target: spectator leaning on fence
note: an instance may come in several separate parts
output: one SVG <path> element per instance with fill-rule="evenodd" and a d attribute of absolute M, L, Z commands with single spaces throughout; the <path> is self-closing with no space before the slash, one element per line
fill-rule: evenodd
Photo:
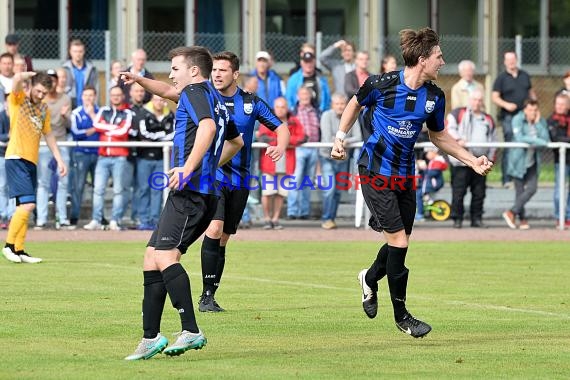
<path fill-rule="evenodd" d="M 267 230 L 272 229 L 281 229 L 283 228 L 279 221 L 284 201 L 288 194 L 287 186 L 289 182 L 284 175 L 290 176 L 294 174 L 295 168 L 295 147 L 305 142 L 306 138 L 303 128 L 299 120 L 288 111 L 287 103 L 285 98 L 281 97 L 275 100 L 273 109 L 276 116 L 288 127 L 290 134 L 289 146 L 287 148 L 284 155 L 276 162 L 271 159 L 267 154 L 267 148 L 261 149 L 260 156 L 260 161 L 262 196 L 262 202 L 264 217 L 264 224 L 263 229 Z M 258 140 L 273 146 L 277 146 L 277 134 L 262 124 L 257 133 Z"/>
<path fill-rule="evenodd" d="M 330 155 L 331 147 L 319 148 L 319 160 L 321 168 L 322 181 L 319 182 L 323 185 L 322 196 L 323 205 L 322 203 L 321 227 L 324 229 L 333 229 L 337 227 L 335 220 L 341 196 L 341 192 L 337 185 L 337 175 L 344 173 L 345 178 L 349 169 L 349 161 L 345 160 L 333 160 Z M 321 117 L 320 122 L 321 142 L 334 143 L 336 134 L 340 123 L 340 119 L 347 104 L 347 98 L 344 94 L 337 92 L 332 95 L 332 100 L 331 109 L 324 112 Z M 361 130 L 358 119 L 347 134 L 343 144 L 346 146 L 352 143 L 362 141 Z"/>
<path fill-rule="evenodd" d="M 138 230 L 154 230 L 158 222 L 162 205 L 162 192 L 158 189 L 152 189 L 149 185 L 149 179 L 154 172 L 159 172 L 163 171 L 163 151 L 162 147 L 157 147 L 153 148 L 139 148 L 137 156 L 137 170 L 136 174 L 137 180 L 137 195 L 132 207 L 138 207 L 138 217 L 141 221 L 137 227 Z M 149 103 L 145 104 L 143 117 L 138 120 L 139 137 L 140 141 L 155 142 L 171 141 L 174 136 L 174 115 L 170 110 L 165 100 L 158 95 L 154 95 Z M 132 85 L 140 86 L 137 82 Z"/>
<path fill-rule="evenodd" d="M 501 109 L 498 118 L 502 126 L 504 141 L 507 142 L 513 141 L 513 134 L 512 119 L 523 107 L 523 103 L 527 98 L 536 99 L 536 96 L 532 88 L 530 76 L 524 71 L 518 68 L 518 60 L 515 52 L 506 52 L 504 55 L 504 61 L 505 71 L 500 74 L 496 79 L 493 85 L 492 94 L 492 101 Z M 507 173 L 508 167 L 508 155 L 507 151 L 503 151 L 502 162 L 502 184 L 507 185 L 511 180 Z"/>
<path fill-rule="evenodd" d="M 287 211 L 287 219 L 307 219 L 310 217 L 311 207 L 310 201 L 311 195 L 311 190 L 309 186 L 300 186 L 304 179 L 311 179 L 314 177 L 318 158 L 318 153 L 316 149 L 307 147 L 296 147 L 296 162 L 294 176 L 294 180 L 296 184 L 295 188 L 291 189 L 288 194 Z M 303 86 L 298 91 L 298 103 L 295 108 L 297 117 L 303 126 L 305 134 L 307 137 L 307 142 L 320 142 L 320 130 L 319 111 L 311 104 L 311 90 Z"/>
<path fill-rule="evenodd" d="M 483 111 L 484 103 L 484 93 L 479 89 L 475 89 L 469 93 L 468 106 L 454 109 L 446 118 L 448 133 L 456 139 L 459 144 L 464 147 L 466 143 L 489 143 L 497 141 L 495 123 L 491 116 Z M 486 176 L 481 176 L 458 160 L 450 155 L 452 197 L 451 216 L 454 221 L 454 228 L 461 228 L 464 214 L 464 197 L 469 187 L 471 192 L 471 202 L 470 209 L 471 227 L 479 228 L 486 227 L 482 221 L 484 201 L 486 194 Z M 484 155 L 494 160 L 496 149 L 485 147 L 471 147 L 466 149 L 476 156 Z"/>
<path fill-rule="evenodd" d="M 512 148 L 508 150 L 508 161 L 507 174 L 514 179 L 515 191 L 515 202 L 513 206 L 510 210 L 505 211 L 502 215 L 510 229 L 516 229 L 516 215 L 520 220 L 519 229 L 526 230 L 530 229 L 525 210 L 525 204 L 530 200 L 537 190 L 538 179 L 540 171 L 540 152 L 539 147 L 543 147 L 547 145 L 550 140 L 547 124 L 545 119 L 541 117 L 537 100 L 528 99 L 523 102 L 523 110 L 513 117 L 512 123 L 513 131 L 513 141 L 531 144 L 529 148 Z"/>
<path fill-rule="evenodd" d="M 98 156 L 99 147 L 75 147 L 73 150 L 73 165 L 72 169 L 73 173 L 72 178 L 73 182 L 72 187 L 72 202 L 70 216 L 70 222 L 72 226 L 76 226 L 78 222 L 83 198 L 83 194 L 88 174 L 90 174 L 92 185 L 94 182 L 95 172 Z M 74 141 L 99 141 L 100 135 L 94 128 L 93 123 L 100 108 L 96 103 L 97 96 L 95 88 L 89 85 L 84 87 L 82 94 L 82 106 L 77 107 L 72 111 L 71 122 L 71 132 Z"/>
<path fill-rule="evenodd" d="M 95 171 L 92 220 L 83 228 L 89 230 L 103 229 L 102 223 L 104 207 L 104 197 L 108 179 L 112 175 L 113 187 L 113 196 L 112 217 L 109 224 L 109 230 L 120 230 L 120 221 L 124 211 L 124 196 L 126 187 L 132 179 L 124 177 L 127 169 L 127 157 L 129 153 L 129 149 L 125 147 L 107 147 L 101 146 L 99 150 L 99 156 Z M 132 112 L 124 107 L 122 89 L 118 86 L 111 89 L 110 94 L 110 106 L 104 106 L 99 109 L 94 122 L 95 130 L 100 133 L 100 142 L 127 142 L 132 120 Z"/>
<path fill-rule="evenodd" d="M 469 60 L 463 60 L 458 65 L 458 72 L 461 79 L 453 85 L 451 91 L 451 108 L 456 109 L 462 107 L 469 107 L 469 96 L 474 90 L 478 90 L 484 93 L 484 88 L 482 84 L 474 79 L 474 76 L 476 68 L 475 64 Z"/>
<path fill-rule="evenodd" d="M 70 42 L 69 52 L 70 59 L 65 62 L 63 66 L 67 71 L 67 81 L 66 85 L 67 95 L 72 99 L 72 105 L 74 108 L 81 105 L 81 95 L 84 87 L 88 85 L 93 86 L 99 95 L 99 78 L 97 70 L 91 62 L 85 59 L 85 45 L 80 39 L 75 39 Z"/>
<path fill-rule="evenodd" d="M 131 204 L 130 213 L 131 224 L 136 224 L 138 227 L 139 221 L 138 214 L 139 208 L 136 202 L 135 198 L 137 191 L 137 159 L 139 151 L 145 148 L 130 147 L 124 174 L 125 180 L 125 187 L 123 213 L 129 209 L 129 203 Z M 133 83 L 130 87 L 130 102 L 126 105 L 131 111 L 133 119 L 128 134 L 128 141 L 134 142 L 139 140 L 139 128 L 140 120 L 144 118 L 147 112 L 144 108 L 145 103 L 143 103 L 146 92 L 144 88 L 137 83 Z M 123 214 L 121 218 L 125 215 Z"/>
<path fill-rule="evenodd" d="M 552 142 L 559 142 L 570 143 L 570 93 L 566 94 L 560 91 L 555 98 L 554 111 L 547 121 L 550 137 Z M 559 187 L 561 181 L 565 183 L 567 179 L 570 179 L 570 151 L 566 150 L 565 173 L 561 178 L 559 171 L 559 149 L 554 149 L 554 171 L 555 177 L 554 200 L 554 215 L 556 219 L 556 223 L 558 223 L 560 210 L 559 209 L 560 192 Z M 566 196 L 566 209 L 562 211 L 565 216 L 565 227 L 570 227 L 570 188 Z"/>
<path fill-rule="evenodd" d="M 343 40 L 339 40 L 321 52 L 320 59 L 321 64 L 331 72 L 333 78 L 334 90 L 336 92 L 343 92 L 345 88 L 345 75 L 355 69 L 355 48 L 353 43 Z M 341 59 L 334 58 L 337 48 L 341 53 Z"/>
<path fill-rule="evenodd" d="M 44 100 L 47 105 L 50 112 L 50 124 L 53 135 L 58 142 L 62 142 L 67 140 L 69 130 L 71 126 L 71 99 L 65 94 L 61 94 L 57 92 L 57 88 L 58 78 L 56 70 L 51 69 L 46 72 L 52 80 L 52 86 Z M 37 197 L 37 217 L 35 229 L 40 230 L 44 229 L 48 220 L 48 205 L 51 180 L 53 172 L 50 167 L 50 163 L 54 157 L 48 145 L 39 147 L 39 163 L 37 169 L 38 180 Z M 73 229 L 67 216 L 67 207 L 66 203 L 68 194 L 68 176 L 59 176 L 57 182 L 57 189 L 55 198 L 56 214 L 56 228 L 69 229 Z M 70 157 L 70 147 L 59 146 L 59 150 L 61 158 L 67 167 L 69 167 Z"/>

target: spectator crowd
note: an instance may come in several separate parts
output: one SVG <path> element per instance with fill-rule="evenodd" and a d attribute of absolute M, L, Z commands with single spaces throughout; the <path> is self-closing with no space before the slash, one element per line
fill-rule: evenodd
<path fill-rule="evenodd" d="M 255 150 L 250 174 L 264 179 L 271 178 L 276 187 L 251 190 L 248 205 L 262 204 L 264 229 L 282 229 L 280 219 L 283 214 L 289 220 L 318 218 L 323 229 L 334 229 L 342 192 L 335 182 L 342 173 L 355 173 L 359 150 L 354 148 L 347 161 L 331 160 L 329 147 L 318 149 L 300 146 L 304 143 L 333 142 L 343 110 L 371 73 L 368 51 L 358 50 L 351 41 L 339 40 L 318 54 L 314 46 L 306 43 L 301 46 L 296 62 L 286 81 L 273 69 L 275 63 L 270 52 L 260 50 L 255 56 L 254 70 L 241 74 L 241 88 L 260 97 L 289 128 L 291 139 L 286 153 L 277 163 L 268 159 L 263 150 Z M 570 142 L 570 70 L 563 75 L 563 87 L 553 96 L 552 112 L 547 118 L 541 115 L 530 75 L 520 67 L 515 52 L 505 52 L 503 69 L 492 85 L 492 101 L 500 111 L 496 120 L 484 109 L 484 86 L 475 80 L 476 66 L 467 59 L 458 64 L 458 81 L 451 87 L 451 110 L 446 119 L 446 129 L 460 144 L 511 141 L 529 143 L 531 148 L 503 149 L 501 160 L 502 185 L 513 190 L 514 205 L 501 214 L 509 228 L 530 229 L 524 207 L 536 192 L 544 147 L 548 142 Z M 53 155 L 47 147 L 40 147 L 37 171 L 37 205 L 34 229 L 75 229 L 79 225 L 85 190 L 91 192 L 91 219 L 81 227 L 88 230 L 104 229 L 121 230 L 128 225 L 141 230 L 153 230 L 158 220 L 163 200 L 161 191 L 153 190 L 149 185 L 150 174 L 163 171 L 163 147 L 126 148 L 122 147 L 62 147 L 59 151 L 70 170 L 69 176 L 59 177 Z M 125 70 L 153 80 L 153 75 L 146 67 L 147 53 L 142 49 L 134 50 L 129 65 L 113 60 L 110 69 L 110 81 L 103 86 L 106 96 L 102 96 L 98 70 L 87 57 L 85 43 L 75 38 L 69 45 L 69 60 L 46 72 L 52 79 L 53 87 L 44 100 L 51 114 L 50 124 L 57 141 L 146 142 L 163 142 L 173 140 L 175 117 L 165 100 L 148 92 L 138 84 L 125 84 L 118 73 Z M 443 184 L 443 172 L 449 166 L 451 174 L 451 213 L 454 228 L 462 228 L 465 215 L 464 198 L 468 189 L 472 195 L 469 210 L 471 228 L 485 228 L 483 220 L 487 180 L 456 160 L 449 159 L 432 150 L 417 151 L 419 181 L 416 220 L 423 220 L 422 207 Z M 6 143 L 10 137 L 8 98 L 12 90 L 12 79 L 15 73 L 33 71 L 32 58 L 19 51 L 20 36 L 11 33 L 5 37 L 5 52 L 0 55 L 0 141 Z M 15 209 L 14 201 L 8 198 L 5 149 L 2 145 L 0 155 L 0 227 L 5 229 Z M 566 172 L 560 177 L 558 151 L 554 153 L 555 183 L 553 217 L 565 214 L 565 226 L 570 228 L 570 193 L 566 194 L 566 209 L 559 210 L 559 182 L 570 179 L 570 154 L 566 154 Z M 295 180 L 322 178 L 320 215 L 315 216 L 311 207 L 311 187 L 292 188 L 283 180 L 291 177 Z M 258 123 L 254 139 L 269 145 L 277 145 L 275 132 Z M 380 75 L 387 75 L 399 69 L 396 58 L 389 55 L 382 58 Z M 344 141 L 349 144 L 364 140 L 359 120 Z M 493 161 L 498 157 L 496 148 L 468 148 L 475 156 L 486 155 Z M 105 214 L 105 199 L 110 183 L 112 190 L 112 208 L 110 214 Z M 251 210 L 247 207 L 240 226 L 246 228 L 252 225 Z M 54 216 L 48 213 L 53 202 Z M 100 104 L 103 97 L 108 104 Z"/>

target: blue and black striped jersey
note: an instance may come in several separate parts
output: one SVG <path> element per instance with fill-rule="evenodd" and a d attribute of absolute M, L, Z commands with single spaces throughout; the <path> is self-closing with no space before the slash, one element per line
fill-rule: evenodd
<path fill-rule="evenodd" d="M 416 90 L 410 89 L 404 82 L 404 70 L 370 76 L 361 87 L 356 95 L 358 103 L 365 107 L 361 118 L 363 131 L 363 147 L 358 164 L 365 167 L 371 172 L 387 176 L 405 176 L 414 175 L 414 155 L 413 148 L 425 121 L 428 129 L 441 132 L 444 128 L 445 96 L 442 90 L 431 82 L 427 82 Z"/>
<path fill-rule="evenodd" d="M 185 189 L 206 194 L 216 194 L 214 183 L 215 175 L 225 140 L 236 138 L 239 134 L 233 123 L 229 123 L 229 117 L 226 108 L 217 91 L 209 81 L 189 85 L 182 90 L 176 112 L 175 132 L 171 163 L 171 167 L 182 167 L 193 149 L 199 124 L 202 119 L 210 118 L 216 123 L 216 133 L 212 144 L 204 156 L 200 165 L 189 179 L 184 179 L 187 184 Z"/>
<path fill-rule="evenodd" d="M 236 126 L 244 141 L 244 147 L 234 156 L 230 162 L 219 168 L 216 174 L 216 179 L 221 182 L 239 187 L 247 186 L 246 179 L 250 174 L 250 165 L 252 153 L 252 148 L 253 136 L 256 120 L 273 131 L 283 123 L 274 113 L 267 103 L 257 96 L 251 93 L 245 91 L 238 87 L 236 93 L 231 97 L 221 96 L 228 111 L 230 119 Z"/>

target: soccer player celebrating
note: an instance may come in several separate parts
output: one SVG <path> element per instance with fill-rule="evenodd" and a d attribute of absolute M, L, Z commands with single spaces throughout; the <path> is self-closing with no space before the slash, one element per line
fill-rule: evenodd
<path fill-rule="evenodd" d="M 362 300 L 364 311 L 369 318 L 375 318 L 378 309 L 377 299 L 378 283 L 383 277 L 387 277 L 396 325 L 403 332 L 415 338 L 423 337 L 431 331 L 431 326 L 413 317 L 406 308 L 406 291 L 409 272 L 405 265 L 405 259 L 412 230 L 416 206 L 413 179 L 397 183 L 394 176 L 408 177 L 414 174 L 414 145 L 424 122 L 428 128 L 431 142 L 443 151 L 456 158 L 481 175 L 486 175 L 494 165 L 484 156 L 476 157 L 464 149 L 445 131 L 444 124 L 445 98 L 443 91 L 430 81 L 437 79 L 439 70 L 445 64 L 439 44 L 439 36 L 428 27 L 416 31 L 408 29 L 400 31 L 400 44 L 405 65 L 405 69 L 369 77 L 350 101 L 342 116 L 331 155 L 335 159 L 346 159 L 343 141 L 363 106 L 363 147 L 358 162 L 364 198 L 372 214 L 369 224 L 375 230 L 383 233 L 387 243 L 382 246 L 370 268 L 362 270 L 358 276 L 362 291 Z"/>
<path fill-rule="evenodd" d="M 29 214 L 34 210 L 36 202 L 37 178 L 37 168 L 40 138 L 44 135 L 46 142 L 58 165 L 58 174 L 62 177 L 67 174 L 67 168 L 62 158 L 50 125 L 50 112 L 43 100 L 54 85 L 50 76 L 44 73 L 22 72 L 14 75 L 12 92 L 8 98 L 10 123 L 10 138 L 5 157 L 6 173 L 8 180 L 9 194 L 11 198 L 16 198 L 16 210 L 10 222 L 3 254 L 9 261 L 16 263 L 39 263 L 43 259 L 36 257 L 31 257 L 24 249 L 24 243 L 28 227 Z M 31 84 L 28 95 L 23 91 L 23 82 L 31 78 Z"/>
<path fill-rule="evenodd" d="M 237 80 L 239 76 L 239 59 L 234 53 L 226 51 L 213 55 L 213 63 L 212 82 L 221 95 L 230 115 L 230 120 L 234 122 L 244 141 L 244 146 L 232 159 L 229 163 L 218 169 L 217 176 L 218 186 L 221 194 L 216 213 L 206 232 L 202 246 L 201 255 L 202 262 L 203 290 L 198 309 L 203 312 L 219 312 L 223 310 L 215 300 L 214 295 L 219 285 L 224 270 L 226 245 L 231 235 L 236 233 L 238 225 L 242 217 L 249 194 L 249 172 L 252 154 L 251 148 L 256 120 L 277 133 L 277 146 L 267 147 L 267 154 L 274 161 L 278 161 L 283 155 L 289 143 L 290 134 L 288 128 L 273 112 L 270 106 L 254 94 L 246 92 L 237 86 Z"/>
<path fill-rule="evenodd" d="M 229 120 L 226 109 L 216 90 L 208 80 L 212 69 L 212 59 L 209 51 L 201 46 L 175 48 L 170 52 L 171 66 L 170 78 L 175 86 L 126 72 L 120 73 L 127 84 L 137 82 L 154 94 L 177 102 L 175 133 L 169 184 L 170 192 L 158 224 L 149 241 L 145 252 L 143 266 L 144 285 L 143 312 L 143 324 L 144 336 L 134 353 L 124 359 L 129 360 L 147 359 L 162 351 L 169 356 L 179 355 L 190 349 L 201 349 L 207 341 L 197 325 L 191 296 L 189 276 L 180 263 L 181 255 L 185 253 L 190 245 L 204 233 L 216 209 L 217 199 L 214 187 L 203 185 L 202 181 L 213 179 L 219 163 L 227 162 L 243 145 L 243 141 L 233 124 L 226 124 Z M 182 330 L 174 344 L 166 348 L 168 340 L 160 334 L 160 323 L 167 292 L 181 319 Z M 227 143 L 220 144 L 225 139 Z"/>

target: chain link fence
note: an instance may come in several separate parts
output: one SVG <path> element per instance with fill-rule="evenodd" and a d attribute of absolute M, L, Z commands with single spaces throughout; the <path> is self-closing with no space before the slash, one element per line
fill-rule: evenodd
<path fill-rule="evenodd" d="M 307 41 L 306 36 L 299 36 L 285 35 L 278 33 L 265 33 L 265 49 L 271 53 L 275 62 L 293 62 L 298 55 L 301 45 Z"/>
<path fill-rule="evenodd" d="M 53 59 L 60 60 L 60 34 L 58 30 L 24 29 L 20 29 L 15 31 L 21 38 L 20 47 L 20 51 L 36 59 Z M 101 30 L 70 30 L 68 35 L 69 40 L 76 39 L 80 39 L 85 44 L 86 50 L 86 57 L 92 60 L 105 60 L 105 31 Z M 111 38 L 111 51 L 116 51 L 116 39 Z"/>
<path fill-rule="evenodd" d="M 166 61 L 168 53 L 173 48 L 186 45 L 186 36 L 184 32 L 159 32 L 145 31 L 139 37 L 139 44 L 147 53 L 148 60 L 155 61 Z M 213 52 L 218 52 L 228 50 L 233 52 L 240 56 L 242 51 L 242 34 L 238 33 L 215 34 L 209 33 L 198 33 L 194 35 L 195 40 L 194 44 L 206 47 Z"/>
<path fill-rule="evenodd" d="M 570 65 L 570 37 L 562 37 L 550 38 L 545 41 L 537 37 L 535 38 L 522 38 L 519 50 L 521 54 L 521 65 L 527 68 L 531 74 L 543 75 L 548 74 L 558 75 Z M 15 32 L 21 36 L 20 51 L 37 59 L 60 59 L 60 37 L 59 30 L 20 29 Z M 455 68 L 450 67 L 464 59 L 469 59 L 481 66 L 483 41 L 476 37 L 444 35 L 440 41 L 447 65 L 443 72 L 455 72 Z M 186 45 L 186 36 L 184 32 L 163 32 L 145 31 L 139 35 L 139 44 L 147 53 L 149 61 L 167 61 L 167 54 L 173 47 Z M 268 32 L 265 36 L 265 49 L 272 53 L 276 62 L 294 62 L 301 46 L 307 40 L 306 36 L 294 36 Z M 209 33 L 196 33 L 194 36 L 196 45 L 204 46 L 215 52 L 230 50 L 241 56 L 243 51 L 242 33 L 215 34 Z M 69 30 L 69 39 L 79 38 L 86 44 L 86 57 L 93 60 L 105 60 L 105 31 L 97 30 Z M 498 42 L 498 69 L 502 70 L 502 54 L 506 51 L 517 51 L 516 40 L 511 38 L 500 38 Z M 385 41 L 384 52 L 396 56 L 399 65 L 403 64 L 401 57 L 398 36 L 388 36 Z M 353 41 L 358 50 L 359 42 L 356 36 L 322 35 L 322 49 L 341 39 Z M 117 38 L 111 34 L 111 60 L 117 57 Z M 545 43 L 549 45 L 546 50 L 542 48 Z"/>

